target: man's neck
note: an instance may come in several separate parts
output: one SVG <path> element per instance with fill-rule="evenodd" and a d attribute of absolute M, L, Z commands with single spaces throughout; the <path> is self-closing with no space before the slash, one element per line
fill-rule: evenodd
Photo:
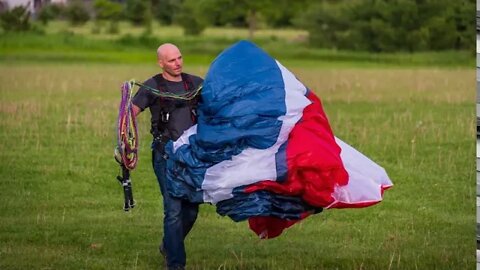
<path fill-rule="evenodd" d="M 181 75 L 175 76 L 173 76 L 165 72 L 164 73 L 163 71 L 162 76 L 165 80 L 176 82 L 178 82 L 182 81 L 182 79 Z"/>

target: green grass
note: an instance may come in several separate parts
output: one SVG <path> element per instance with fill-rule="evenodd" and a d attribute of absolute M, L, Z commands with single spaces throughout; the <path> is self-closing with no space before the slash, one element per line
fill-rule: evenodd
<path fill-rule="evenodd" d="M 84 25 L 80 26 L 71 26 L 65 21 L 51 21 L 47 27 L 43 27 L 47 34 L 53 34 L 61 32 L 70 32 L 94 39 L 115 39 L 122 35 L 140 35 L 144 32 L 144 28 L 140 27 L 135 27 L 127 22 L 119 22 L 119 34 L 109 34 L 107 31 L 107 24 L 100 28 L 100 34 L 93 34 L 91 30 L 95 27 L 93 22 L 88 22 Z M 269 38 L 286 40 L 292 42 L 304 40 L 308 35 L 307 31 L 296 29 L 260 29 L 255 32 L 255 36 L 261 38 Z M 199 37 L 217 39 L 221 38 L 244 39 L 248 39 L 248 32 L 247 28 L 211 27 L 206 29 Z M 159 36 L 176 39 L 184 37 L 183 29 L 180 27 L 175 25 L 171 26 L 162 25 L 155 21 L 152 24 L 152 34 L 155 36 Z"/>
<path fill-rule="evenodd" d="M 121 23 L 121 33 L 113 35 L 107 33 L 91 34 L 92 23 L 77 27 L 71 27 L 63 21 L 53 22 L 41 33 L 0 33 L 0 61 L 9 63 L 16 62 L 26 62 L 87 63 L 91 62 L 102 63 L 134 63 L 143 64 L 155 62 L 155 50 L 162 42 L 171 42 L 176 44 L 180 47 L 190 64 L 201 65 L 207 65 L 223 50 L 238 41 L 247 38 L 248 34 L 245 29 L 225 28 L 209 28 L 201 35 L 196 37 L 184 36 L 181 28 L 173 26 L 162 26 L 155 23 L 151 35 L 145 35 L 143 28 L 134 27 L 126 23 Z M 339 51 L 330 49 L 313 48 L 307 45 L 308 33 L 302 30 L 284 29 L 278 30 L 264 29 L 257 32 L 253 41 L 274 57 L 288 64 L 315 67 L 323 66 L 324 68 L 341 67 L 394 68 L 401 66 L 409 68 L 414 67 L 471 67 L 475 65 L 475 52 L 461 51 L 426 52 L 410 53 L 405 52 L 376 54 L 365 52 Z"/>
<path fill-rule="evenodd" d="M 214 206 L 203 205 L 197 223 L 186 241 L 189 269 L 475 269 L 475 192 L 474 69 L 401 68 L 377 69 L 306 67 L 299 65 L 287 65 L 298 77 L 321 97 L 335 134 L 386 168 L 395 186 L 385 194 L 385 200 L 378 205 L 366 209 L 330 210 L 309 218 L 287 230 L 281 237 L 267 241 L 257 239 L 246 223 L 236 223 L 215 213 Z M 147 65 L 74 63 L 21 63 L 0 63 L 0 143 L 1 162 L 0 269 L 158 269 L 164 264 L 157 250 L 162 233 L 162 208 L 159 188 L 151 168 L 149 122 L 147 113 L 140 117 L 140 154 L 139 165 L 132 175 L 137 206 L 130 214 L 122 211 L 122 190 L 115 178 L 119 168 L 113 158 L 115 123 L 121 82 L 132 77 L 142 80 L 159 70 L 153 64 Z M 204 65 L 187 65 L 188 72 L 204 75 L 208 67 Z"/>

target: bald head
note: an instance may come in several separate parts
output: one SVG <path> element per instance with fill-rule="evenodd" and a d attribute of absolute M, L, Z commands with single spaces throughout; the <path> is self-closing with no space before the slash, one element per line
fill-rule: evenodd
<path fill-rule="evenodd" d="M 161 45 L 160 45 L 157 50 L 157 56 L 158 60 L 164 59 L 166 56 L 177 53 L 180 54 L 180 49 L 179 51 L 178 47 L 173 44 L 169 43 L 165 43 Z"/>
<path fill-rule="evenodd" d="M 183 62 L 182 55 L 178 47 L 173 44 L 169 43 L 165 43 L 158 47 L 157 52 L 158 65 L 162 68 L 163 72 L 162 74 L 165 79 L 173 81 L 177 81 L 181 80 L 181 75 L 183 66 Z"/>

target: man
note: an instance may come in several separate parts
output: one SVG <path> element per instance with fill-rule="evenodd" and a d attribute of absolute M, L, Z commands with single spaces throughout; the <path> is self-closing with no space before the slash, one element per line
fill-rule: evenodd
<path fill-rule="evenodd" d="M 160 188 L 163 197 L 164 213 L 164 236 L 160 248 L 160 252 L 166 259 L 167 269 L 184 269 L 186 262 L 184 240 L 196 220 L 198 212 L 198 204 L 193 204 L 188 201 L 173 197 L 168 192 L 166 185 L 166 157 L 164 147 L 168 140 L 176 140 L 187 129 L 196 123 L 196 115 L 195 111 L 198 98 L 188 101 L 176 99 L 163 98 L 153 93 L 152 89 L 175 94 L 184 94 L 190 91 L 194 91 L 204 80 L 199 77 L 182 72 L 183 64 L 182 54 L 175 45 L 167 43 L 160 46 L 157 51 L 158 64 L 163 71 L 144 82 L 147 87 L 141 87 L 132 100 L 135 116 L 148 107 L 151 113 L 151 132 L 154 138 L 152 145 L 152 163 Z"/>

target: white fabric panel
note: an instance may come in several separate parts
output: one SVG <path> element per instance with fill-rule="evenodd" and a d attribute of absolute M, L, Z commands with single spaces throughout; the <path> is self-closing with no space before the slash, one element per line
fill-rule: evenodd
<path fill-rule="evenodd" d="M 288 70 L 283 66 L 280 62 L 276 61 L 277 65 L 281 71 L 283 79 L 285 86 L 286 115 L 278 118 L 279 120 L 284 121 L 284 119 L 291 117 L 302 116 L 304 108 L 312 103 L 305 97 L 307 91 L 306 87 Z M 297 119 L 295 123 L 299 120 Z"/>
<path fill-rule="evenodd" d="M 184 132 L 177 140 L 173 142 L 173 152 L 175 153 L 179 147 L 186 144 L 188 145 L 189 143 L 189 137 L 192 135 L 197 133 L 197 125 L 195 125 L 184 131 Z"/>
<path fill-rule="evenodd" d="M 341 158 L 349 175 L 349 180 L 347 186 L 340 186 L 336 187 L 333 196 L 336 200 L 328 208 L 339 202 L 346 203 L 365 203 L 381 201 L 382 199 L 381 188 L 389 187 L 393 185 L 386 172 L 383 168 L 355 149 L 341 140 L 335 137 L 336 142 L 341 148 Z"/>
<path fill-rule="evenodd" d="M 209 190 L 208 192 L 204 192 L 203 195 L 204 202 L 215 204 L 223 200 L 225 200 L 229 199 L 233 197 L 232 190 L 232 188 L 225 188 L 227 189 L 223 189 Z"/>

